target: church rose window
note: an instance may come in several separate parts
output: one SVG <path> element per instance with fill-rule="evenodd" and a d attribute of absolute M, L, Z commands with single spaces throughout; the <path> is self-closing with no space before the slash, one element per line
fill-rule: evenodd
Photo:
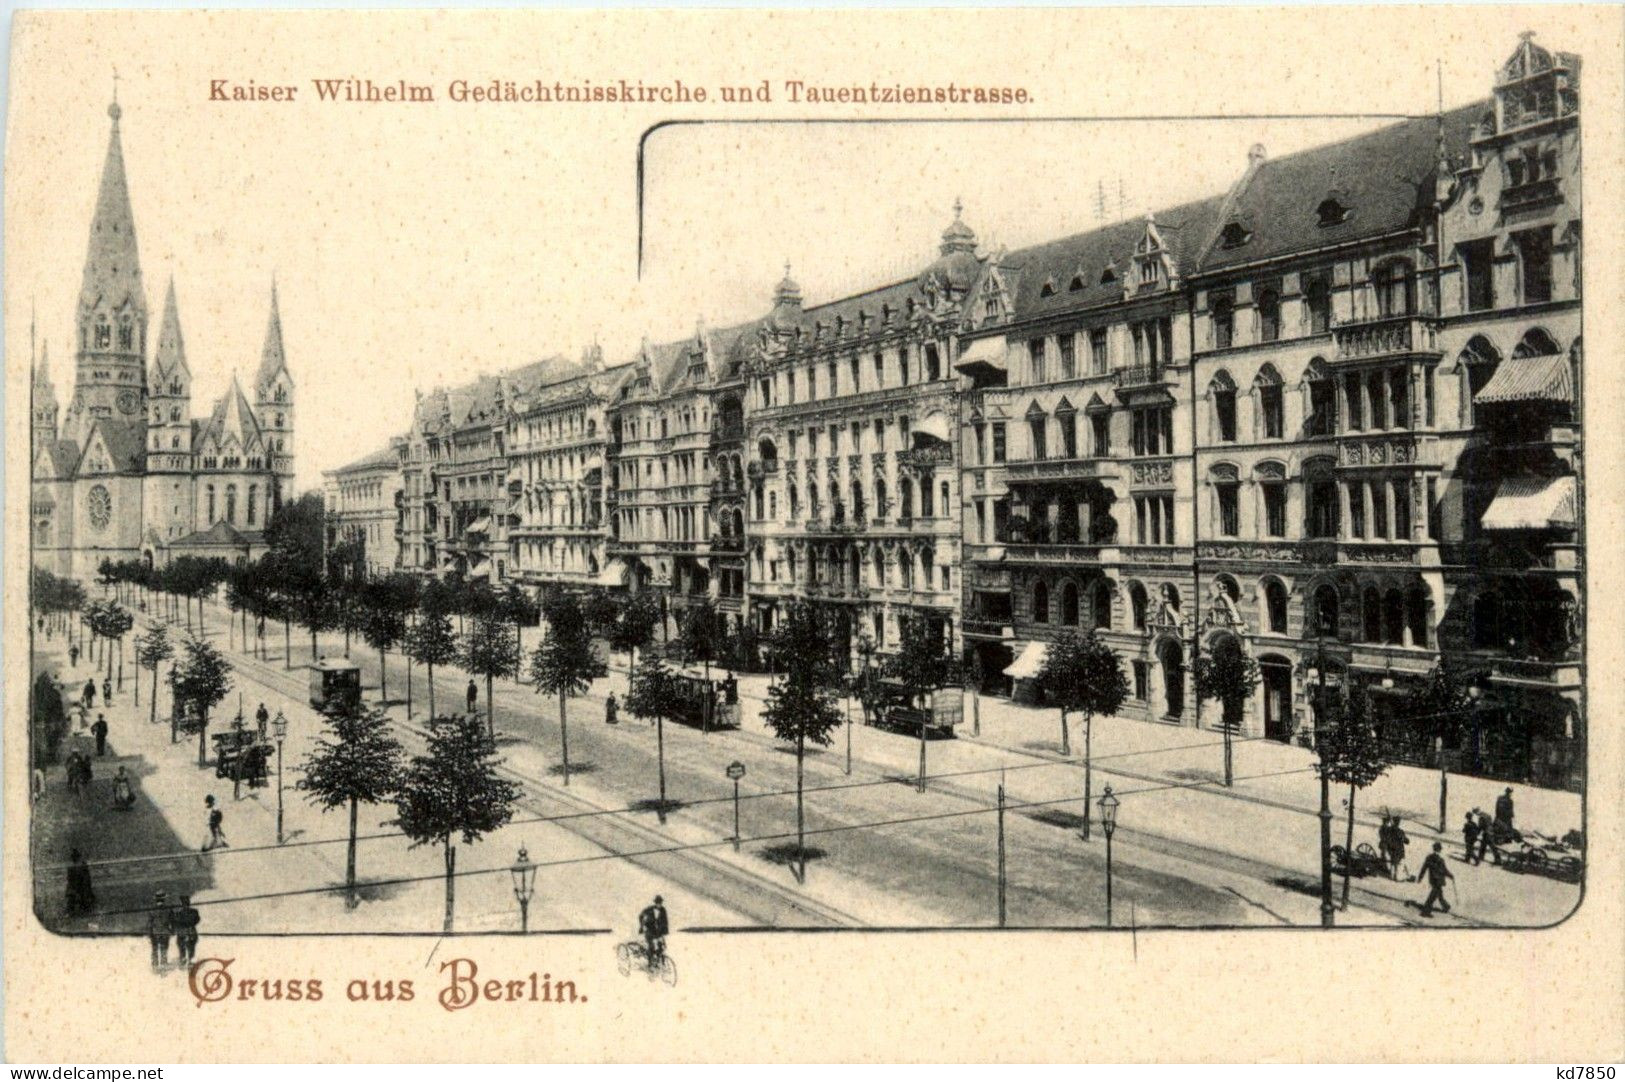
<path fill-rule="evenodd" d="M 87 497 L 87 505 L 90 521 L 93 527 L 99 531 L 106 529 L 111 519 L 112 503 L 110 494 L 106 487 L 98 484 L 91 488 Z"/>

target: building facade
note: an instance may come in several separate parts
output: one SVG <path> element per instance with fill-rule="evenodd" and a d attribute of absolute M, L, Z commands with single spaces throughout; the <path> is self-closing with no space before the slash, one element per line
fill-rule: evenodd
<path fill-rule="evenodd" d="M 329 554 L 342 551 L 356 570 L 372 575 L 390 574 L 403 566 L 404 506 L 405 501 L 402 456 L 397 442 L 336 470 L 324 472 L 324 510 L 326 521 L 326 544 Z"/>
<path fill-rule="evenodd" d="M 111 132 L 93 216 L 76 317 L 74 383 L 65 411 L 59 412 L 44 353 L 33 374 L 31 532 L 34 563 L 60 574 L 89 578 L 103 560 L 143 559 L 159 565 L 181 554 L 256 556 L 264 549 L 263 530 L 282 500 L 291 494 L 293 477 L 294 387 L 284 354 L 280 316 L 274 286 L 260 361 L 249 396 L 236 379 L 203 419 L 192 414 L 192 385 L 174 284 L 169 285 L 149 364 L 149 318 L 121 140 L 119 105 L 110 106 Z"/>

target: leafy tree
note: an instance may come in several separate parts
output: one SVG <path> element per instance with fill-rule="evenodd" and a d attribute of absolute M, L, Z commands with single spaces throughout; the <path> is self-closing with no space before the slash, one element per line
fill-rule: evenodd
<path fill-rule="evenodd" d="M 364 606 L 365 616 L 361 628 L 364 639 L 379 652 L 381 675 L 380 701 L 387 704 L 387 651 L 395 646 L 406 633 L 405 619 L 401 613 L 388 605 L 386 599 L 373 597 Z"/>
<path fill-rule="evenodd" d="M 1439 831 L 1447 830 L 1448 774 L 1444 750 L 1446 746 L 1459 744 L 1465 721 L 1472 715 L 1473 703 L 1468 681 L 1455 671 L 1439 665 L 1423 680 L 1414 684 L 1396 705 L 1395 718 L 1402 732 L 1428 734 L 1435 740 L 1440 772 Z"/>
<path fill-rule="evenodd" d="M 443 931 L 449 934 L 453 929 L 456 838 L 469 845 L 509 822 L 519 790 L 496 772 L 500 761 L 487 734 L 481 731 L 475 718 L 462 715 L 431 718 L 427 754 L 414 756 L 402 777 L 395 796 L 400 828 L 414 845 L 441 845 L 445 864 L 445 909 Z"/>
<path fill-rule="evenodd" d="M 1339 712 L 1341 716 L 1330 726 L 1323 726 L 1317 748 L 1317 768 L 1329 781 L 1348 785 L 1346 850 L 1352 857 L 1345 860 L 1341 902 L 1341 909 L 1348 907 L 1352 862 L 1356 791 L 1372 784 L 1387 771 L 1388 765 L 1384 760 L 1382 746 L 1368 703 L 1363 694 L 1356 693 Z"/>
<path fill-rule="evenodd" d="M 652 642 L 655 628 L 662 618 L 659 607 L 648 594 L 635 594 L 628 597 L 620 608 L 614 625 L 608 637 L 611 649 L 627 653 L 629 670 L 636 668 L 636 652 Z"/>
<path fill-rule="evenodd" d="M 332 602 L 332 619 L 334 624 L 343 630 L 345 637 L 345 657 L 349 657 L 352 634 L 364 634 L 373 612 L 371 601 L 365 590 L 352 583 L 348 588 L 330 595 Z"/>
<path fill-rule="evenodd" d="M 265 538 L 267 545 L 291 565 L 310 569 L 317 574 L 324 564 L 324 522 L 323 499 L 320 491 L 312 490 L 291 501 L 285 501 L 273 510 L 266 527 Z"/>
<path fill-rule="evenodd" d="M 231 667 L 217 648 L 205 640 L 193 637 L 184 642 L 182 659 L 172 667 L 169 675 L 173 697 L 178 707 L 193 707 L 197 713 L 196 727 L 198 734 L 198 766 L 206 764 L 206 739 L 209 711 L 224 698 L 232 686 L 230 678 Z"/>
<path fill-rule="evenodd" d="M 156 723 L 157 689 L 157 668 L 163 661 L 173 656 L 174 650 L 168 638 L 166 624 L 153 624 L 146 634 L 137 638 L 134 642 L 137 663 L 148 669 L 152 676 L 151 685 L 152 690 L 149 723 Z M 137 684 L 137 702 L 139 693 Z"/>
<path fill-rule="evenodd" d="M 1082 713 L 1085 722 L 1083 838 L 1090 838 L 1092 818 L 1092 720 L 1095 715 L 1114 715 L 1127 697 L 1129 689 L 1118 654 L 1091 630 L 1080 635 L 1066 630 L 1049 643 L 1038 679 L 1048 701 L 1060 708 L 1062 728 L 1062 755 L 1070 755 L 1067 719 L 1070 713 Z"/>
<path fill-rule="evenodd" d="M 1221 723 L 1224 758 L 1224 785 L 1233 785 L 1233 755 L 1232 734 L 1239 730 L 1246 704 L 1255 691 L 1260 681 L 1259 666 L 1253 658 L 1242 651 L 1238 642 L 1233 636 L 1226 635 L 1208 652 L 1197 657 L 1194 669 L 1194 685 L 1199 700 L 1218 699 L 1222 708 Z"/>
<path fill-rule="evenodd" d="M 603 588 L 595 590 L 588 594 L 583 609 L 584 615 L 593 634 L 607 639 L 611 637 L 622 607 L 616 596 Z"/>
<path fill-rule="evenodd" d="M 113 644 L 118 658 L 118 669 L 117 682 L 122 688 L 122 674 L 123 638 L 134 627 L 134 615 L 115 601 L 105 610 L 102 627 L 102 635 Z M 107 674 L 111 679 L 113 672 L 113 658 L 111 652 L 107 660 Z"/>
<path fill-rule="evenodd" d="M 510 581 L 497 596 L 497 608 L 505 618 L 513 623 L 515 631 L 515 643 L 516 653 L 523 657 L 524 651 L 522 633 L 523 627 L 536 627 L 543 609 L 529 595 L 526 591 Z"/>
<path fill-rule="evenodd" d="M 926 699 L 937 690 L 958 683 L 961 678 L 960 666 L 956 658 L 949 654 L 940 634 L 923 619 L 911 617 L 902 622 L 900 648 L 884 660 L 883 671 L 885 676 L 902 684 L 907 692 L 911 703 Z M 926 724 L 922 722 L 920 730 L 918 788 L 924 790 L 927 771 L 927 755 Z"/>
<path fill-rule="evenodd" d="M 392 734 L 389 718 L 383 708 L 363 708 L 353 712 L 335 708 L 326 712 L 327 728 L 301 766 L 303 776 L 295 786 L 306 793 L 307 800 L 325 811 L 348 806 L 349 826 L 345 882 L 353 900 L 356 883 L 356 862 L 359 804 L 378 804 L 393 796 L 400 779 L 403 750 Z"/>
<path fill-rule="evenodd" d="M 685 611 L 680 633 L 680 643 L 686 657 L 691 661 L 697 659 L 703 662 L 704 675 L 708 686 L 710 681 L 710 668 L 713 661 L 717 659 L 724 637 L 724 630 L 720 616 L 707 598 L 690 604 Z M 701 720 L 705 731 L 709 732 L 711 720 L 710 713 L 710 696 L 705 699 L 705 713 Z"/>
<path fill-rule="evenodd" d="M 512 673 L 518 665 L 518 652 L 515 642 L 507 633 L 506 625 L 495 616 L 487 615 L 475 618 L 465 638 L 462 654 L 463 665 L 470 673 L 484 676 L 486 680 L 487 726 L 489 736 L 494 742 L 494 716 L 493 683 L 495 676 Z"/>
<path fill-rule="evenodd" d="M 417 621 L 406 633 L 405 649 L 412 658 L 427 668 L 431 717 L 436 716 L 434 670 L 436 665 L 446 666 L 455 663 L 459 655 L 458 643 L 449 618 L 443 610 L 430 609 L 423 612 Z"/>
<path fill-rule="evenodd" d="M 804 604 L 795 605 L 774 634 L 774 649 L 781 663 L 781 675 L 770 688 L 762 719 L 776 737 L 794 744 L 797 763 L 797 878 L 804 883 L 806 874 L 804 795 L 804 761 L 806 744 L 829 746 L 843 719 L 831 692 L 831 655 L 828 639 L 816 615 Z"/>
<path fill-rule="evenodd" d="M 637 717 L 655 722 L 657 731 L 658 815 L 660 822 L 665 823 L 667 807 L 664 756 L 663 722 L 683 707 L 684 699 L 678 680 L 658 655 L 646 653 L 630 680 L 628 692 L 623 704 L 628 712 Z"/>
<path fill-rule="evenodd" d="M 566 702 L 568 698 L 586 693 L 593 680 L 607 675 L 607 668 L 598 657 L 576 601 L 566 594 L 548 604 L 548 631 L 530 657 L 530 679 L 537 692 L 558 695 L 564 785 L 570 784 Z"/>

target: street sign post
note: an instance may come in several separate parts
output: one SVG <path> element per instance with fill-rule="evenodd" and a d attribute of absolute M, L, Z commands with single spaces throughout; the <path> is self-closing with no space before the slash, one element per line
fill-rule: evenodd
<path fill-rule="evenodd" d="M 734 827 L 732 840 L 734 849 L 738 853 L 740 846 L 739 782 L 746 775 L 746 766 L 741 762 L 736 760 L 728 765 L 725 770 L 725 774 L 733 783 L 733 811 Z"/>

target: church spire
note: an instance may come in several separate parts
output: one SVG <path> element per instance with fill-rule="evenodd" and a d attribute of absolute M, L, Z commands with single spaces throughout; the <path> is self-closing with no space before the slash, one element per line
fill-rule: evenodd
<path fill-rule="evenodd" d="M 189 368 L 185 359 L 184 341 L 178 315 L 178 306 L 173 278 L 171 278 L 167 288 L 158 344 L 154 357 L 151 382 L 154 386 L 154 393 L 162 393 L 160 385 L 174 378 L 189 378 Z"/>
<path fill-rule="evenodd" d="M 129 302 L 134 309 L 130 314 L 140 322 L 145 322 L 146 308 L 141 276 L 133 215 L 129 198 L 119 123 L 122 108 L 115 101 L 107 111 L 112 123 L 89 240 L 80 300 L 81 317 L 99 309 L 109 315 Z"/>
<path fill-rule="evenodd" d="M 256 374 L 255 385 L 258 398 L 263 401 L 271 397 L 271 388 L 278 375 L 286 370 L 277 288 L 274 279 L 272 284 L 270 311 L 260 364 Z"/>

